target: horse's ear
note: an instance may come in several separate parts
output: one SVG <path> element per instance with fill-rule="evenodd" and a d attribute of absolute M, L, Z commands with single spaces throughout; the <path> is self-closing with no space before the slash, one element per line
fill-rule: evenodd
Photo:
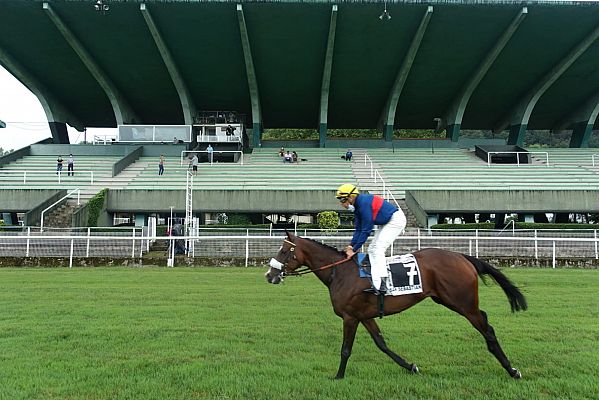
<path fill-rule="evenodd" d="M 285 229 L 285 233 L 288 239 L 291 239 L 291 233 L 289 232 Z"/>

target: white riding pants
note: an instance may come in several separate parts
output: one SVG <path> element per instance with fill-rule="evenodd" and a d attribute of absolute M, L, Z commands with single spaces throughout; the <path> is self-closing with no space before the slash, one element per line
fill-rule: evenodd
<path fill-rule="evenodd" d="M 371 271 L 373 286 L 380 290 L 381 278 L 388 276 L 386 261 L 386 251 L 394 241 L 404 230 L 406 226 L 406 217 L 400 208 L 392 216 L 388 223 L 379 227 L 374 236 L 368 248 L 368 252 L 371 265 Z"/>

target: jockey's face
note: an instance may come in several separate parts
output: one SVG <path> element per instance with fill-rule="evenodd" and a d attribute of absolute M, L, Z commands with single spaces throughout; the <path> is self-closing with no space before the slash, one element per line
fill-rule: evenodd
<path fill-rule="evenodd" d="M 350 204 L 352 204 L 353 205 L 355 201 L 355 197 L 353 196 L 348 196 L 350 197 L 340 199 L 340 203 L 343 208 L 347 209 Z"/>

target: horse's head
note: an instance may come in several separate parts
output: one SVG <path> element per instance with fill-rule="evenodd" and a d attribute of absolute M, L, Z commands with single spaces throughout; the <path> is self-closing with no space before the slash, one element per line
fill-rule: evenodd
<path fill-rule="evenodd" d="M 287 237 L 276 256 L 269 261 L 270 268 L 265 275 L 268 283 L 277 284 L 281 283 L 286 274 L 291 273 L 304 264 L 304 255 L 301 249 L 296 245 L 298 237 L 295 236 L 287 232 Z"/>

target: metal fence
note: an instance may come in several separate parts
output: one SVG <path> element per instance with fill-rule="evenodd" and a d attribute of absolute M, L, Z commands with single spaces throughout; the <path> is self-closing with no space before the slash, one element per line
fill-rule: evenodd
<path fill-rule="evenodd" d="M 271 229 L 200 229 L 194 236 L 149 236 L 147 230 L 139 228 L 106 231 L 87 229 L 79 230 L 49 230 L 42 232 L 26 229 L 10 231 L 0 231 L 0 257 L 69 257 L 71 266 L 73 257 L 139 258 L 151 250 L 153 244 L 173 245 L 177 241 L 182 241 L 189 257 L 235 258 L 244 259 L 246 267 L 251 259 L 273 257 L 283 243 L 284 231 Z M 411 229 L 397 239 L 388 251 L 388 256 L 410 252 L 430 247 L 436 247 L 480 257 L 510 257 L 540 259 L 552 259 L 554 268 L 558 259 L 599 259 L 597 230 L 542 230 L 488 231 L 484 230 L 462 231 Z M 298 230 L 293 233 L 342 249 L 351 239 L 351 230 L 341 230 L 330 232 L 315 230 Z M 165 245 L 158 252 L 170 258 Z"/>

